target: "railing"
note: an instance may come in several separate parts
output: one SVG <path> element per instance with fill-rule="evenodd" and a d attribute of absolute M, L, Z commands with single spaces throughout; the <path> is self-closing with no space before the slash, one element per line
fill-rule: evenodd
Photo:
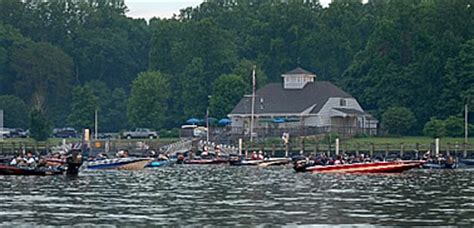
<path fill-rule="evenodd" d="M 352 127 L 330 126 L 325 127 L 312 127 L 278 128 L 255 128 L 253 131 L 256 133 L 257 137 L 281 137 L 283 133 L 288 133 L 292 136 L 303 136 L 316 135 L 330 133 L 337 133 L 341 137 L 345 138 L 360 134 L 370 135 L 372 136 L 379 135 L 379 129 L 375 128 L 364 128 Z M 236 127 L 231 129 L 231 134 L 235 136 L 244 136 L 249 135 L 248 128 Z"/>
<path fill-rule="evenodd" d="M 349 143 L 341 143 L 339 149 L 339 154 L 354 155 L 364 154 L 373 157 L 378 157 L 385 158 L 394 157 L 416 159 L 422 157 L 426 152 L 431 151 L 431 155 L 434 155 L 435 151 L 435 143 L 414 143 L 410 144 L 402 143 L 357 143 L 353 144 Z M 310 142 L 294 142 L 289 144 L 288 147 L 281 143 L 268 143 L 264 144 L 260 143 L 254 143 L 244 142 L 242 149 L 242 153 L 250 153 L 253 151 L 263 151 L 273 156 L 284 156 L 287 149 L 290 155 L 293 155 L 303 153 L 306 155 L 315 155 L 323 153 L 329 155 L 334 155 L 336 152 L 336 147 L 334 143 Z M 462 143 L 441 143 L 439 149 L 440 155 L 452 155 L 458 157 L 474 157 L 474 144 L 470 143 L 466 144 Z"/>

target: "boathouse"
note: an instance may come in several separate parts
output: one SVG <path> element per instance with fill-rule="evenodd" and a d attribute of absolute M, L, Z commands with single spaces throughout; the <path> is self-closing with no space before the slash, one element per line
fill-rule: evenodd
<path fill-rule="evenodd" d="M 282 75 L 283 83 L 270 83 L 261 88 L 256 91 L 254 107 L 254 131 L 261 136 L 280 136 L 284 132 L 289 132 L 293 135 L 312 135 L 324 133 L 333 132 L 348 136 L 354 135 L 359 133 L 372 134 L 376 134 L 378 122 L 374 117 L 364 111 L 356 99 L 330 82 L 326 81 L 318 81 L 316 75 L 299 67 Z M 248 134 L 250 130 L 252 96 L 244 96 L 240 101 L 228 115 L 231 120 L 232 134 Z"/>

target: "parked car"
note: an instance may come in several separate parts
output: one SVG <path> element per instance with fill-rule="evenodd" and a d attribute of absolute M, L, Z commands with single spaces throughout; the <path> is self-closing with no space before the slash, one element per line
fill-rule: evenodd
<path fill-rule="evenodd" d="M 11 136 L 11 129 L 5 128 L 0 128 L 0 138 L 10 138 Z"/>
<path fill-rule="evenodd" d="M 77 131 L 73 128 L 55 128 L 54 130 L 53 128 L 53 132 L 52 136 L 55 138 L 77 138 L 78 136 Z"/>
<path fill-rule="evenodd" d="M 11 129 L 10 133 L 10 137 L 13 138 L 25 138 L 29 137 L 29 131 L 24 131 L 23 129 L 19 128 L 13 128 L 15 129 Z"/>
<path fill-rule="evenodd" d="M 150 129 L 144 128 L 136 128 L 135 130 L 131 131 L 126 131 L 122 133 L 122 137 L 129 139 L 136 138 L 149 138 L 151 139 L 160 137 L 159 136 L 159 134 L 155 131 L 151 131 Z"/>

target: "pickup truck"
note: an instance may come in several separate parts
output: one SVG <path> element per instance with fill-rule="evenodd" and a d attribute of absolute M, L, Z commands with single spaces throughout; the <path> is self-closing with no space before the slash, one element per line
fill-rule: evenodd
<path fill-rule="evenodd" d="M 125 139 L 140 138 L 148 138 L 152 139 L 154 138 L 158 138 L 158 134 L 156 131 L 152 131 L 146 128 L 137 128 L 133 131 L 126 131 L 122 133 L 122 137 L 127 138 Z"/>

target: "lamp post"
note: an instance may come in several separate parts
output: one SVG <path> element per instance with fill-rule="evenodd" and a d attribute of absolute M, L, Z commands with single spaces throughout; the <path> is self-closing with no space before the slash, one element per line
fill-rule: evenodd
<path fill-rule="evenodd" d="M 208 96 L 208 103 L 206 113 L 206 129 L 207 127 L 206 136 L 206 141 L 209 142 L 210 129 L 209 124 L 209 105 L 210 101 L 209 103 L 211 97 L 213 96 L 209 95 Z"/>
<path fill-rule="evenodd" d="M 0 109 L 0 131 L 4 132 L 3 131 L 4 126 L 4 121 L 3 123 L 4 119 L 4 113 L 3 109 Z M 3 133 L 0 133 L 0 141 L 3 141 Z"/>
<path fill-rule="evenodd" d="M 255 105 L 256 85 L 256 67 L 254 64 L 252 74 L 252 95 L 251 110 L 251 114 L 250 131 L 250 141 L 252 144 L 253 140 L 253 127 L 254 123 Z"/>
<path fill-rule="evenodd" d="M 468 141 L 468 106 L 469 105 L 465 104 L 465 141 L 466 145 Z"/>
<path fill-rule="evenodd" d="M 98 109 L 95 109 L 95 113 L 94 124 L 95 122 L 94 131 L 95 129 L 94 134 L 94 138 L 97 142 L 98 136 Z"/>

